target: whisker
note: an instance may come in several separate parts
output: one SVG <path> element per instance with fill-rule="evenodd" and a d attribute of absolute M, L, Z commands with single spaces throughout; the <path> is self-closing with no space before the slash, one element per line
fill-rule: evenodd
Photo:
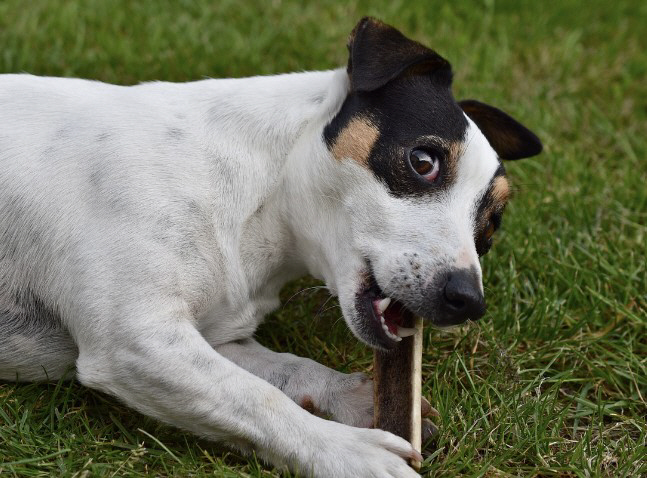
<path fill-rule="evenodd" d="M 300 290 L 298 291 L 294 294 L 283 304 L 282 308 L 285 308 L 293 298 L 302 293 L 308 291 L 322 289 L 326 289 L 327 291 L 327 287 L 323 286 L 311 286 L 313 287 L 308 287 Z"/>
<path fill-rule="evenodd" d="M 314 319 L 317 319 L 321 314 L 339 305 L 334 305 L 324 310 L 325 305 L 334 297 L 331 294 L 324 302 L 320 307 L 317 313 L 315 314 Z"/>
<path fill-rule="evenodd" d="M 325 309 L 321 312 L 322 314 L 330 310 L 332 310 L 336 308 L 341 309 L 338 305 L 334 305 Z"/>

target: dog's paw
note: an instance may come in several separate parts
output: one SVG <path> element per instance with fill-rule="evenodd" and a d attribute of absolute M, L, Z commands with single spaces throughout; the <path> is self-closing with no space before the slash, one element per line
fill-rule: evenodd
<path fill-rule="evenodd" d="M 331 422 L 327 422 L 332 426 L 325 431 L 326 436 L 322 445 L 318 450 L 312 449 L 306 455 L 306 461 L 308 469 L 304 476 L 349 478 L 354 477 L 413 478 L 420 477 L 408 464 L 408 459 L 422 460 L 420 454 L 405 440 L 383 430 L 355 428 Z"/>
<path fill-rule="evenodd" d="M 436 449 L 437 441 L 439 434 L 439 429 L 433 421 L 427 418 L 431 416 L 436 417 L 440 417 L 439 411 L 432 407 L 426 399 L 422 396 L 421 403 L 421 415 L 423 419 L 421 423 L 421 440 L 423 451 L 427 448 L 427 451 Z"/>
<path fill-rule="evenodd" d="M 331 395 L 329 401 L 329 411 L 332 419 L 340 423 L 356 427 L 365 428 L 370 428 L 373 424 L 373 412 L 374 408 L 373 395 L 373 382 L 365 373 L 354 373 L 352 374 L 340 374 L 341 378 L 333 385 L 334 392 Z"/>
<path fill-rule="evenodd" d="M 429 452 L 436 449 L 437 445 L 437 441 L 439 434 L 439 430 L 437 426 L 429 419 L 426 418 L 422 420 L 421 427 L 421 440 L 423 451 L 426 449 Z"/>

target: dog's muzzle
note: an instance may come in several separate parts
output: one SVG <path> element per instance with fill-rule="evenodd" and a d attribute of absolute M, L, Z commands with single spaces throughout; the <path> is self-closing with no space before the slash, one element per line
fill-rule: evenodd
<path fill-rule="evenodd" d="M 486 308 L 479 275 L 475 269 L 455 269 L 439 274 L 434 282 L 417 296 L 416 303 L 389 297 L 381 289 L 372 273 L 368 271 L 364 284 L 356 295 L 355 305 L 359 321 L 357 329 L 363 340 L 381 348 L 393 348 L 403 337 L 413 334 L 413 330 L 403 326 L 410 323 L 414 313 L 436 326 L 443 327 L 457 325 L 469 320 L 477 320 L 484 315 Z"/>

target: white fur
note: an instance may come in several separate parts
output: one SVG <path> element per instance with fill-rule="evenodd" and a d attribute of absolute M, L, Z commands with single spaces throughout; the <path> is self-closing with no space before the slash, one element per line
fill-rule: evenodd
<path fill-rule="evenodd" d="M 265 314 L 278 305 L 278 291 L 287 280 L 308 273 L 323 279 L 339 300 L 350 327 L 355 330 L 354 298 L 366 258 L 370 258 L 377 279 L 389 283 L 394 268 L 403 262 L 402 252 L 417 252 L 428 281 L 441 263 L 480 268 L 473 243 L 472 208 L 497 166 L 496 155 L 471 121 L 457 183 L 443 199 L 395 199 L 368 170 L 352 161 L 334 161 L 322 139 L 322 129 L 339 109 L 350 87 L 344 70 L 230 80 L 208 80 L 184 84 L 152 83 L 124 88 L 91 81 L 12 75 L 0 76 L 0 342 L 0 379 L 36 380 L 61 377 L 66 366 L 75 365 L 77 378 L 88 386 L 111 393 L 139 411 L 209 438 L 225 440 L 241 449 L 253 448 L 267 461 L 318 476 L 417 476 L 401 458 L 411 453 L 410 444 L 386 432 L 356 428 L 317 418 L 297 406 L 308 383 L 316 406 L 348 424 L 367 425 L 341 405 L 364 400 L 364 377 L 342 375 L 306 359 L 270 352 L 249 339 Z M 20 315 L 14 297 L 34 293 L 61 322 L 28 326 L 5 318 Z M 282 392 L 268 382 L 287 380 Z"/>

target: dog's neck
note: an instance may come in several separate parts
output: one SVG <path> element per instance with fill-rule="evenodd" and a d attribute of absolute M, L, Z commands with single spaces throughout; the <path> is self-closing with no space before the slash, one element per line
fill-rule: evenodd
<path fill-rule="evenodd" d="M 269 157 L 271 164 L 265 166 L 266 170 L 281 168 L 295 143 L 306 131 L 313 122 L 328 121 L 339 109 L 347 91 L 348 78 L 344 69 L 283 74 L 272 76 L 260 76 L 241 79 L 205 80 L 206 85 L 213 85 L 213 94 L 202 90 L 201 94 L 207 94 L 206 120 L 208 128 L 212 131 L 214 144 L 220 144 L 224 133 L 231 138 L 236 138 L 245 144 L 243 149 L 261 152 L 265 158 Z"/>
<path fill-rule="evenodd" d="M 335 71 L 312 72 L 246 79 L 236 87 L 236 104 L 239 108 L 237 113 L 233 111 L 234 101 L 229 102 L 227 95 L 221 95 L 210 104 L 218 118 L 227 118 L 226 127 L 232 128 L 232 134 L 247 140 L 246 148 L 263 152 L 264 162 L 260 165 L 258 199 L 245 224 L 241 241 L 242 262 L 250 289 L 274 293 L 288 280 L 308 272 L 318 278 L 329 280 L 331 276 L 330 244 L 317 240 L 321 229 L 326 227 L 321 211 L 331 206 L 322 186 L 326 181 L 333 160 L 323 140 L 323 129 L 339 110 L 348 92 L 349 85 L 348 76 L 343 68 Z M 241 97 L 248 103 L 246 108 L 240 109 L 239 101 Z M 252 114 L 239 115 L 241 110 Z"/>

